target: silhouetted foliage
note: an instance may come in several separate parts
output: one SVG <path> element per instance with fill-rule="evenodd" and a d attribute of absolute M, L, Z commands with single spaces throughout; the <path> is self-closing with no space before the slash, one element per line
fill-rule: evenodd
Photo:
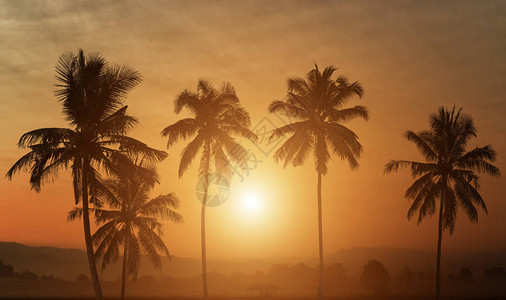
<path fill-rule="evenodd" d="M 84 274 L 80 274 L 76 279 L 76 283 L 83 286 L 90 285 L 91 283 L 91 281 L 89 277 Z"/>
<path fill-rule="evenodd" d="M 3 261 L 0 261 L 0 277 L 15 277 L 16 273 L 15 274 L 13 266 L 8 264 L 4 264 Z"/>
<path fill-rule="evenodd" d="M 13 266 L 9 264 L 5 264 L 0 259 L 0 278 L 16 278 L 18 279 L 30 281 L 34 281 L 38 280 L 38 276 L 35 274 L 27 270 L 20 272 L 15 272 Z"/>
<path fill-rule="evenodd" d="M 484 273 L 485 279 L 490 280 L 506 280 L 506 271 L 501 267 L 494 267 L 486 269 L 485 268 Z"/>
<path fill-rule="evenodd" d="M 470 284 L 474 282 L 473 274 L 470 268 L 462 268 L 459 272 L 459 273 L 458 277 L 461 282 L 466 284 Z"/>
<path fill-rule="evenodd" d="M 144 167 L 142 163 L 121 176 L 102 181 L 103 188 L 97 191 L 97 199 L 102 203 L 106 204 L 107 208 L 96 208 L 92 210 L 96 217 L 96 225 L 101 225 L 93 235 L 92 240 L 96 247 L 96 258 L 102 258 L 102 271 L 109 264 L 116 262 L 120 255 L 120 247 L 123 246 L 122 287 L 120 297 L 124 300 L 125 294 L 126 281 L 130 276 L 136 281 L 142 253 L 146 254 L 155 268 L 161 268 L 161 260 L 160 255 L 166 255 L 170 260 L 170 254 L 162 238 L 162 221 L 168 220 L 179 223 L 183 221 L 182 216 L 173 210 L 179 208 L 179 200 L 173 193 L 165 194 L 149 200 L 149 194 L 159 180 L 155 167 Z M 82 208 L 75 207 L 69 214 L 68 219 L 71 221 L 82 216 Z"/>
<path fill-rule="evenodd" d="M 38 280 L 38 276 L 34 273 L 31 272 L 27 270 L 17 273 L 17 277 L 21 279 L 32 281 L 34 281 Z"/>
<path fill-rule="evenodd" d="M 477 282 L 474 278 L 471 269 L 466 267 L 460 269 L 458 275 L 448 274 L 448 286 L 459 294 L 467 294 L 472 292 L 477 284 Z"/>
<path fill-rule="evenodd" d="M 388 272 L 383 265 L 383 264 L 376 260 L 370 260 L 364 265 L 362 273 L 360 277 L 361 283 L 365 286 L 367 290 L 374 294 L 384 294 L 388 291 L 388 287 L 390 276 Z"/>
<path fill-rule="evenodd" d="M 228 177 L 232 174 L 232 163 L 236 164 L 241 168 L 247 168 L 248 151 L 231 136 L 246 138 L 256 142 L 257 136 L 249 130 L 251 123 L 249 114 L 241 105 L 234 88 L 230 83 L 226 82 L 219 89 L 215 89 L 209 81 L 199 80 L 196 91 L 185 90 L 178 95 L 174 102 L 174 113 L 179 114 L 185 107 L 193 117 L 183 119 L 163 129 L 162 136 L 168 137 L 167 150 L 177 142 L 195 137 L 184 149 L 181 155 L 178 176 L 182 177 L 184 173 L 189 167 L 199 151 L 202 151 L 199 169 L 199 175 L 203 177 L 205 184 L 201 216 L 202 260 L 202 274 L 204 298 L 208 298 L 207 285 L 207 274 L 205 236 L 205 211 L 208 193 L 209 175 L 212 170 Z"/>
<path fill-rule="evenodd" d="M 358 159 L 362 151 L 362 147 L 356 134 L 341 123 L 357 118 L 369 119 L 369 113 L 366 107 L 360 105 L 349 108 L 342 107 L 354 96 L 362 97 L 363 91 L 362 86 L 357 82 L 350 83 L 345 77 L 340 76 L 336 79 L 331 79 L 336 68 L 331 66 L 327 67 L 321 73 L 317 65 L 307 74 L 306 79 L 297 77 L 288 79 L 288 93 L 283 101 L 277 100 L 272 102 L 268 107 L 270 113 L 280 113 L 296 121 L 290 124 L 275 129 L 268 141 L 279 139 L 286 135 L 290 136 L 273 155 L 276 162 L 283 161 L 285 167 L 289 164 L 296 166 L 302 165 L 310 153 L 313 152 L 315 166 L 318 176 L 318 213 L 319 235 L 319 276 L 318 299 L 323 298 L 323 276 L 324 272 L 323 253 L 321 189 L 321 176 L 327 173 L 327 165 L 331 155 L 329 150 L 341 158 L 347 160 L 352 169 L 358 167 Z"/>
<path fill-rule="evenodd" d="M 490 145 L 483 147 L 478 147 L 470 151 L 466 152 L 467 143 L 472 137 L 476 137 L 476 129 L 472 118 L 454 107 L 451 111 L 441 106 L 437 113 L 431 115 L 430 122 L 431 130 L 424 130 L 417 133 L 410 131 L 405 132 L 406 139 L 413 142 L 427 162 L 419 162 L 404 160 L 391 160 L 385 167 L 385 173 L 397 171 L 401 168 L 410 168 L 412 177 L 417 179 L 406 191 L 405 197 L 413 201 L 407 215 L 410 220 L 418 211 L 418 224 L 427 216 L 431 216 L 436 212 L 437 200 L 439 200 L 439 215 L 437 261 L 436 266 L 436 297 L 438 300 L 440 293 L 440 263 L 442 231 L 447 228 L 452 235 L 455 225 L 457 210 L 460 206 L 471 222 L 478 222 L 477 206 L 481 207 L 487 214 L 487 209 L 484 201 L 478 191 L 479 187 L 479 178 L 475 173 L 484 173 L 496 176 L 500 175 L 499 169 L 491 164 L 496 158 L 496 153 Z"/>
<path fill-rule="evenodd" d="M 123 166 L 131 166 L 130 156 L 143 155 L 148 161 L 157 162 L 162 160 L 168 155 L 164 152 L 153 149 L 141 142 L 125 135 L 138 123 L 136 119 L 126 114 L 125 98 L 130 90 L 141 82 L 140 74 L 132 68 L 122 65 L 109 65 L 99 53 L 85 55 L 82 49 L 77 55 L 71 52 L 63 54 L 56 65 L 56 78 L 58 82 L 55 94 L 62 107 L 62 111 L 71 128 L 45 128 L 33 130 L 22 135 L 17 147 L 30 150 L 15 163 L 7 173 L 7 178 L 11 179 L 14 174 L 22 170 L 28 170 L 30 174 L 30 183 L 33 190 L 39 192 L 43 183 L 53 180 L 60 170 L 70 168 L 73 181 L 75 203 L 83 202 L 83 221 L 90 272 L 97 299 L 102 299 L 102 294 L 95 264 L 88 213 L 89 203 L 94 203 L 100 177 L 99 171 L 104 170 L 109 174 L 120 174 Z"/>

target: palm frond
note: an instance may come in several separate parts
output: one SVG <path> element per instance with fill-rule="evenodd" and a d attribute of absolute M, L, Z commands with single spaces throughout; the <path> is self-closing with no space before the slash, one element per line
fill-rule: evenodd
<path fill-rule="evenodd" d="M 422 190 L 414 201 L 423 201 L 422 205 L 420 206 L 418 219 L 417 224 L 420 224 L 425 217 L 433 215 L 435 211 L 436 207 L 436 198 L 441 194 L 440 190 L 441 190 L 441 182 L 433 182 L 428 185 L 428 189 Z"/>
<path fill-rule="evenodd" d="M 428 143 L 427 138 L 427 134 L 423 135 L 419 135 L 413 132 L 408 130 L 404 135 L 407 140 L 413 142 L 421 153 L 424 155 L 427 160 L 432 161 L 437 161 L 438 157 L 435 152 L 430 146 Z"/>
<path fill-rule="evenodd" d="M 170 147 L 181 139 L 186 140 L 184 139 L 190 138 L 196 133 L 199 128 L 199 126 L 196 120 L 192 118 L 186 118 L 181 120 L 180 120 L 173 124 L 164 128 L 161 134 L 164 137 L 168 136 L 167 149 L 171 148 Z"/>
<path fill-rule="evenodd" d="M 297 119 L 304 119 L 309 117 L 309 114 L 308 110 L 298 106 L 287 102 L 276 100 L 272 102 L 271 102 L 268 107 L 268 111 L 271 113 L 280 113 L 289 117 Z"/>
<path fill-rule="evenodd" d="M 326 113 L 328 118 L 332 122 L 344 122 L 344 123 L 357 118 L 362 118 L 367 121 L 369 120 L 369 111 L 366 106 L 358 105 L 351 108 L 339 109 L 331 109 Z"/>
<path fill-rule="evenodd" d="M 111 135 L 106 137 L 107 139 L 100 142 L 100 144 L 105 145 L 118 145 L 121 151 L 125 152 L 129 155 L 136 157 L 141 156 L 146 160 L 153 163 L 162 161 L 167 157 L 167 153 L 161 150 L 157 150 L 148 146 L 144 143 L 130 137 L 122 135 Z"/>
<path fill-rule="evenodd" d="M 128 275 L 133 277 L 134 280 L 138 279 L 137 278 L 137 274 L 140 266 L 141 254 L 141 249 L 138 241 L 136 237 L 134 236 L 130 236 L 128 247 L 128 255 L 127 264 L 128 262 L 127 273 Z"/>
<path fill-rule="evenodd" d="M 358 138 L 355 133 L 344 126 L 336 123 L 327 123 L 326 126 L 326 139 L 330 145 L 334 153 L 340 156 L 340 158 L 344 160 L 348 160 L 349 165 L 351 169 L 355 169 L 359 166 L 358 159 L 362 151 L 362 145 L 358 142 Z"/>
<path fill-rule="evenodd" d="M 288 134 L 293 133 L 300 130 L 304 130 L 304 128 L 309 128 L 310 126 L 310 121 L 302 121 L 300 122 L 296 122 L 286 125 L 277 128 L 273 130 L 268 140 L 270 142 L 271 142 L 280 138 Z"/>
<path fill-rule="evenodd" d="M 116 231 L 110 231 L 115 233 L 111 238 L 109 243 L 106 249 L 103 253 L 103 255 L 97 255 L 98 257 L 102 256 L 102 262 L 101 271 L 105 270 L 106 266 L 114 263 L 119 260 L 120 255 L 119 246 L 124 242 L 126 234 L 128 234 L 125 227 L 120 230 Z M 99 253 L 98 248 L 96 253 Z"/>
<path fill-rule="evenodd" d="M 125 114 L 128 106 L 124 106 L 112 114 L 107 116 L 98 124 L 97 133 L 99 135 L 103 135 L 107 136 L 112 135 L 125 135 L 130 130 L 135 127 L 138 123 L 137 119 L 131 116 Z"/>
<path fill-rule="evenodd" d="M 198 94 L 189 90 L 185 90 L 179 94 L 174 101 L 174 111 L 177 115 L 178 114 L 182 111 L 183 108 L 187 108 L 189 110 L 195 115 L 197 115 L 199 111 L 200 101 Z"/>
<path fill-rule="evenodd" d="M 427 173 L 419 178 L 406 190 L 405 194 L 405 198 L 411 199 L 415 199 L 424 188 L 429 184 L 433 184 L 434 173 Z"/>
<path fill-rule="evenodd" d="M 455 227 L 457 212 L 458 205 L 456 197 L 454 191 L 449 186 L 442 189 L 442 193 L 444 193 L 444 200 L 442 204 L 444 208 L 443 211 L 443 228 L 449 230 L 450 236 L 453 232 Z"/>
<path fill-rule="evenodd" d="M 182 153 L 180 163 L 178 174 L 179 178 L 180 176 L 181 178 L 184 173 L 190 166 L 193 160 L 197 154 L 203 144 L 205 140 L 205 136 L 204 133 L 199 132 L 195 138 L 185 147 Z"/>
<path fill-rule="evenodd" d="M 23 149 L 37 144 L 47 145 L 49 147 L 57 147 L 61 143 L 63 143 L 69 140 L 75 139 L 76 134 L 73 130 L 64 128 L 42 128 L 40 129 L 33 130 L 22 135 L 18 142 L 18 147 Z"/>
<path fill-rule="evenodd" d="M 321 132 L 317 134 L 315 143 L 314 144 L 314 155 L 315 167 L 318 172 L 323 175 L 326 175 L 328 169 L 327 166 L 328 161 L 330 158 L 330 154 L 328 150 L 326 139 L 323 133 Z M 293 160 L 297 162 L 298 156 Z M 301 149 L 305 146 L 301 145 Z M 303 158 L 300 162 L 301 163 L 303 162 Z"/>
<path fill-rule="evenodd" d="M 118 223 L 116 219 L 112 219 L 98 228 L 92 237 L 92 241 L 95 246 L 99 246 L 99 248 L 102 243 L 104 243 L 104 247 L 103 245 L 104 251 L 107 246 L 106 245 L 110 244 L 112 238 L 116 232 Z M 98 258 L 102 255 L 103 251 L 98 252 L 100 255 L 97 254 Z"/>
<path fill-rule="evenodd" d="M 276 163 L 281 162 L 279 161 L 284 161 L 284 167 L 291 163 L 293 164 L 293 159 L 297 153 L 298 147 L 307 136 L 312 135 L 311 129 L 308 128 L 304 130 L 298 130 L 282 144 L 274 154 L 274 159 Z"/>
<path fill-rule="evenodd" d="M 146 226 L 145 224 L 136 222 L 136 226 L 138 227 L 138 238 L 141 249 L 143 249 L 154 267 L 160 269 L 161 267 L 161 261 L 159 252 L 168 256 L 171 256 L 165 244 L 161 239 L 159 235 L 155 233 L 152 229 Z"/>
<path fill-rule="evenodd" d="M 384 173 L 388 174 L 389 173 L 396 172 L 402 168 L 410 168 L 412 173 L 412 177 L 417 177 L 420 175 L 425 174 L 429 172 L 438 172 L 437 164 L 431 163 L 422 163 L 413 161 L 399 160 L 392 160 L 385 165 Z"/>
<path fill-rule="evenodd" d="M 164 220 L 170 220 L 176 223 L 184 222 L 182 216 L 173 210 L 179 208 L 179 200 L 174 193 L 168 193 L 170 194 L 161 195 L 151 200 L 146 203 L 139 209 L 139 213 L 145 216 L 154 217 L 158 217 Z"/>

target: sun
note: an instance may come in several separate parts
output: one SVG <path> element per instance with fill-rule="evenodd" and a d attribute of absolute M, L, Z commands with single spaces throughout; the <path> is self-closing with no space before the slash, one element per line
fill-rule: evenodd
<path fill-rule="evenodd" d="M 261 195 L 257 192 L 251 191 L 249 191 L 242 197 L 241 206 L 243 212 L 248 215 L 253 216 L 260 214 L 262 210 L 262 199 Z"/>

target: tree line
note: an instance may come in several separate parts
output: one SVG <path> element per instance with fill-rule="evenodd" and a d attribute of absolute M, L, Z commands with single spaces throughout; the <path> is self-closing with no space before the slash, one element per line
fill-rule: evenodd
<path fill-rule="evenodd" d="M 407 266 L 402 267 L 394 272 L 378 260 L 365 260 L 360 272 L 354 278 L 347 274 L 345 267 L 338 263 L 330 263 L 325 266 L 323 286 L 327 297 L 353 297 L 370 295 L 374 298 L 385 298 L 404 299 L 409 296 L 415 299 L 427 299 L 428 292 L 434 280 L 434 273 L 429 270 L 413 269 Z M 262 271 L 225 273 L 209 272 L 209 281 L 214 291 L 222 297 L 242 297 L 248 294 L 255 296 L 266 297 L 270 295 L 306 297 L 312 295 L 318 280 L 318 267 L 310 267 L 303 263 L 296 264 L 274 264 Z M 30 296 L 47 297 L 84 297 L 88 295 L 92 284 L 89 277 L 81 273 L 72 280 L 45 275 L 38 275 L 29 271 L 15 272 L 11 265 L 0 262 L 0 285 L 3 297 L 26 297 Z M 506 272 L 502 267 L 483 268 L 481 275 L 474 269 L 467 267 L 455 269 L 442 279 L 445 284 L 446 294 L 456 299 L 463 296 L 475 299 L 482 299 L 489 297 L 502 298 L 505 292 Z M 166 276 L 155 277 L 145 274 L 129 282 L 129 297 L 171 297 L 178 296 L 193 297 L 198 294 L 200 277 L 196 276 L 181 278 Z M 100 280 L 105 295 L 114 295 L 122 284 L 120 277 L 116 280 Z"/>
<path fill-rule="evenodd" d="M 160 255 L 170 255 L 162 237 L 162 219 L 182 223 L 183 217 L 176 212 L 180 201 L 173 192 L 150 199 L 150 191 L 159 181 L 155 165 L 168 157 L 166 152 L 152 148 L 127 134 L 139 123 L 137 119 L 127 114 L 126 98 L 129 92 L 141 82 L 141 74 L 129 66 L 109 64 L 99 53 L 84 54 L 82 49 L 76 54 L 69 52 L 60 57 L 56 66 L 56 97 L 62 106 L 62 112 L 69 126 L 65 128 L 43 128 L 24 133 L 19 140 L 18 146 L 29 151 L 15 163 L 5 176 L 10 179 L 19 171 L 28 171 L 31 188 L 37 192 L 60 171 L 67 169 L 71 172 L 76 207 L 69 213 L 68 220 L 82 219 L 90 273 L 96 299 L 103 299 L 97 268 L 97 259 L 102 258 L 102 269 L 119 258 L 123 252 L 121 297 L 125 298 L 126 277 L 136 278 L 141 255 L 145 253 L 155 266 L 160 266 Z M 430 128 L 419 132 L 407 131 L 405 137 L 415 145 L 426 161 L 391 160 L 385 167 L 385 172 L 390 173 L 405 167 L 409 168 L 415 181 L 407 190 L 405 196 L 413 202 L 408 212 L 408 219 L 418 213 L 418 223 L 437 211 L 439 219 L 435 290 L 437 300 L 440 294 L 440 265 L 443 230 L 453 233 L 457 209 L 461 207 L 472 222 L 478 222 L 477 206 L 487 212 L 486 204 L 479 193 L 479 172 L 499 176 L 500 172 L 492 163 L 497 155 L 490 145 L 467 151 L 469 139 L 476 137 L 476 129 L 472 118 L 460 109 L 441 107 L 430 119 Z M 333 77 L 337 68 L 330 66 L 322 70 L 316 65 L 304 77 L 295 77 L 287 79 L 287 92 L 283 100 L 274 100 L 268 107 L 269 113 L 280 113 L 295 121 L 272 131 L 269 141 L 288 137 L 274 153 L 274 160 L 285 165 L 300 166 L 312 155 L 317 177 L 317 196 L 319 251 L 319 274 L 317 298 L 322 300 L 324 276 L 322 212 L 322 181 L 328 170 L 328 162 L 333 154 L 349 163 L 350 168 L 355 169 L 363 149 L 356 134 L 344 124 L 355 118 L 369 120 L 369 110 L 363 105 L 345 106 L 353 97 L 363 97 L 363 88 L 358 81 L 351 82 L 344 76 Z M 247 152 L 237 139 L 246 139 L 256 142 L 258 137 L 252 131 L 249 113 L 241 104 L 232 84 L 225 82 L 217 89 L 208 81 L 199 79 L 196 90 L 187 89 L 178 94 L 174 102 L 174 113 L 179 114 L 184 108 L 192 115 L 164 128 L 160 134 L 167 139 L 167 150 L 181 140 L 191 140 L 182 151 L 178 173 L 181 178 L 200 152 L 199 174 L 204 180 L 204 193 L 201 212 L 202 283 L 204 299 L 208 299 L 205 216 L 210 172 L 216 172 L 228 177 L 232 176 L 231 162 L 243 168 L 247 167 Z M 92 236 L 90 227 L 90 213 L 100 227 Z"/>

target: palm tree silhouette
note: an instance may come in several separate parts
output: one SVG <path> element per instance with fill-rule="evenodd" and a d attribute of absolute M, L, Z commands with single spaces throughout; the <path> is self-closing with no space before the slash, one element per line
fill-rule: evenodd
<path fill-rule="evenodd" d="M 102 271 L 109 264 L 118 261 L 120 245 L 123 247 L 121 300 L 125 298 L 126 281 L 127 277 L 132 277 L 136 280 L 142 253 L 146 253 L 152 264 L 157 268 L 161 269 L 161 260 L 160 255 L 166 255 L 170 258 L 170 253 L 162 239 L 162 223 L 158 220 L 170 220 L 177 223 L 183 222 L 183 217 L 173 210 L 179 207 L 179 201 L 173 193 L 165 194 L 150 200 L 149 195 L 155 184 L 159 183 L 157 172 L 153 167 L 146 169 L 136 168 L 121 176 L 113 179 L 105 180 L 97 192 L 97 200 L 106 203 L 109 209 L 98 208 L 90 209 L 95 213 L 97 225 L 103 224 L 92 236 L 92 241 L 97 248 L 95 254 L 97 258 L 102 257 Z M 72 221 L 82 216 L 82 208 L 77 207 L 69 212 L 68 220 Z"/>
<path fill-rule="evenodd" d="M 317 193 L 318 207 L 319 255 L 319 276 L 318 299 L 323 298 L 322 281 L 324 267 L 323 260 L 322 207 L 321 196 L 321 177 L 327 173 L 327 164 L 330 158 L 328 147 L 330 145 L 332 152 L 347 160 L 352 169 L 358 167 L 358 159 L 362 151 L 362 147 L 358 140 L 358 136 L 352 131 L 341 124 L 355 118 L 360 117 L 368 121 L 369 115 L 367 108 L 361 105 L 348 108 L 343 108 L 347 101 L 355 95 L 362 96 L 363 90 L 360 84 L 356 82 L 350 84 L 345 77 L 340 76 L 335 80 L 331 79 L 336 68 L 329 66 L 321 73 L 316 64 L 314 69 L 307 73 L 306 80 L 297 77 L 288 79 L 288 92 L 284 101 L 275 100 L 269 106 L 269 112 L 274 113 L 280 113 L 296 120 L 296 122 L 275 129 L 269 139 L 271 141 L 287 135 L 291 135 L 274 154 L 275 162 L 284 161 L 284 168 L 290 163 L 294 166 L 302 165 L 309 153 L 313 151 L 318 179 Z"/>
<path fill-rule="evenodd" d="M 181 178 L 201 149 L 202 153 L 199 169 L 199 174 L 204 180 L 204 193 L 202 202 L 201 219 L 202 277 L 204 298 L 208 299 L 206 252 L 205 221 L 205 211 L 207 202 L 209 183 L 209 176 L 213 166 L 216 172 L 228 176 L 232 174 L 231 161 L 242 168 L 247 168 L 248 153 L 246 149 L 234 140 L 233 135 L 256 141 L 256 135 L 248 129 L 251 124 L 249 114 L 240 104 L 234 88 L 230 83 L 223 83 L 219 90 L 214 88 L 210 82 L 203 80 L 199 80 L 196 91 L 185 90 L 178 95 L 174 103 L 174 113 L 179 114 L 185 107 L 193 116 L 189 118 L 182 119 L 164 129 L 161 133 L 163 137 L 168 137 L 167 149 L 168 149 L 181 139 L 188 139 L 196 136 L 183 150 L 178 173 Z"/>
<path fill-rule="evenodd" d="M 472 223 L 478 222 L 478 214 L 476 206 L 480 206 L 488 214 L 486 205 L 478 191 L 479 185 L 479 179 L 475 172 L 486 173 L 495 176 L 501 175 L 499 169 L 491 164 L 496 159 L 496 153 L 490 145 L 483 147 L 478 147 L 466 153 L 467 143 L 472 137 L 476 137 L 476 129 L 472 118 L 459 110 L 455 112 L 455 106 L 451 111 L 441 106 L 437 112 L 431 115 L 430 121 L 431 129 L 418 132 L 408 131 L 405 134 L 406 139 L 414 143 L 427 162 L 419 162 L 403 160 L 391 160 L 385 167 L 385 173 L 395 172 L 402 168 L 410 168 L 412 177 L 417 179 L 406 191 L 405 197 L 413 201 L 407 215 L 408 219 L 412 218 L 418 210 L 418 225 L 427 216 L 435 214 L 437 198 L 439 201 L 439 215 L 436 269 L 436 299 L 440 298 L 440 269 L 442 236 L 443 230 L 448 229 L 451 236 L 455 226 L 457 210 L 460 205 Z"/>
<path fill-rule="evenodd" d="M 62 55 L 56 66 L 58 84 L 55 94 L 63 106 L 62 111 L 71 128 L 45 128 L 33 130 L 22 135 L 18 143 L 19 148 L 29 148 L 30 151 L 18 160 L 7 173 L 6 177 L 11 179 L 15 173 L 21 170 L 29 170 L 31 188 L 39 193 L 42 183 L 49 181 L 62 169 L 70 168 L 72 172 L 74 195 L 76 204 L 82 200 L 84 233 L 89 265 L 96 298 L 102 300 L 102 293 L 96 267 L 90 231 L 89 206 L 95 199 L 95 183 L 99 177 L 99 170 L 104 170 L 111 174 L 119 173 L 122 166 L 132 165 L 129 155 L 142 155 L 149 161 L 155 162 L 163 160 L 167 154 L 149 147 L 140 141 L 126 136 L 129 130 L 137 123 L 136 119 L 126 114 L 127 106 L 122 106 L 129 91 L 141 81 L 139 73 L 130 67 L 122 65 L 109 65 L 101 55 L 96 53 L 85 56 L 82 49 L 78 54 L 68 53 Z"/>

